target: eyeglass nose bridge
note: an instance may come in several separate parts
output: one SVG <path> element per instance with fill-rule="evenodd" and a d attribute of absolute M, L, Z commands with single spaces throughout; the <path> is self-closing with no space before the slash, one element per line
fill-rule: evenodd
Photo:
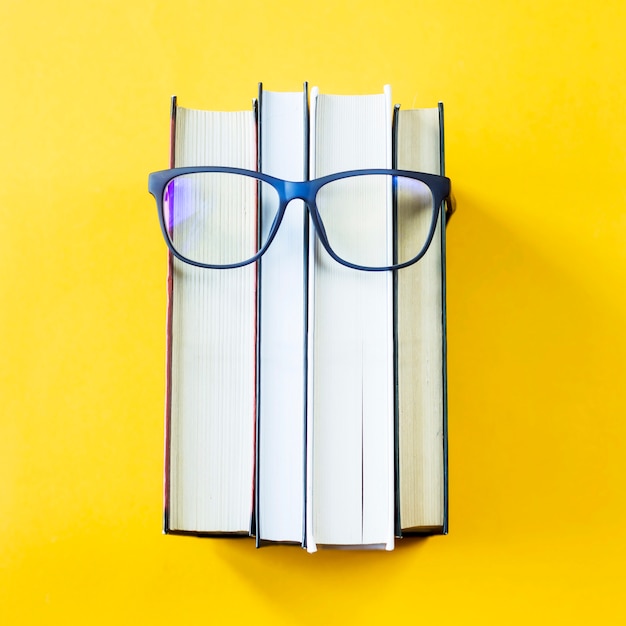
<path fill-rule="evenodd" d="M 282 214 L 286 210 L 288 205 L 294 200 L 299 200 L 303 201 L 305 209 L 312 219 L 314 227 L 318 235 L 323 242 L 327 242 L 325 229 L 317 211 L 316 198 L 320 186 L 317 181 L 313 180 L 307 181 L 283 181 L 282 192 L 283 203 Z"/>
<path fill-rule="evenodd" d="M 285 200 L 285 204 L 287 204 L 293 200 L 298 199 L 303 200 L 308 205 L 312 205 L 315 200 L 316 190 L 311 181 L 284 181 L 284 186 L 283 191 Z"/>
<path fill-rule="evenodd" d="M 313 228 L 321 235 L 321 239 L 325 241 L 325 231 L 316 214 L 315 205 L 316 187 L 313 183 L 316 181 L 292 181 L 269 177 L 269 181 L 277 192 L 279 200 L 279 207 L 268 230 L 269 235 L 262 248 L 260 254 L 264 253 L 269 247 L 278 233 L 288 206 L 293 200 L 299 200 L 303 202 L 303 209 L 311 216 L 313 223 Z"/>
<path fill-rule="evenodd" d="M 305 210 L 312 219 L 313 227 L 319 239 L 332 257 L 337 258 L 335 254 L 330 247 L 324 226 L 317 211 L 316 200 L 316 196 L 320 186 L 315 180 L 303 181 L 299 181 L 277 180 L 280 184 L 279 194 L 282 206 L 279 212 L 280 219 L 272 224 L 271 230 L 272 234 L 266 245 L 267 247 L 274 238 L 282 222 L 282 218 L 289 204 L 294 200 L 302 200 Z"/>
<path fill-rule="evenodd" d="M 326 230 L 317 210 L 316 199 L 317 193 L 320 188 L 319 182 L 315 180 L 309 181 L 282 181 L 284 185 L 282 189 L 284 201 L 282 212 L 283 214 L 291 200 L 303 200 L 304 208 L 310 217 L 312 221 L 313 228 L 317 236 L 331 257 L 335 258 L 338 262 L 342 263 L 331 248 L 327 237 Z"/>

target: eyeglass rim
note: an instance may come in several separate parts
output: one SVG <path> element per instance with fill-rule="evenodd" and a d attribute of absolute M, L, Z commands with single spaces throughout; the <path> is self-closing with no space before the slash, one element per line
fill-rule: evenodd
<path fill-rule="evenodd" d="M 313 222 L 317 236 L 325 249 L 333 259 L 342 265 L 356 270 L 373 272 L 403 269 L 418 262 L 425 254 L 432 242 L 443 203 L 452 199 L 450 179 L 446 176 L 409 170 L 382 168 L 374 168 L 350 170 L 335 173 L 305 181 L 289 181 L 258 171 L 241 168 L 222 166 L 186 166 L 157 171 L 149 174 L 148 189 L 156 201 L 160 225 L 164 239 L 171 253 L 181 261 L 196 267 L 208 269 L 233 269 L 252 264 L 259 260 L 270 246 L 280 227 L 287 206 L 293 199 L 302 199 Z M 377 175 L 400 176 L 417 180 L 426 184 L 433 195 L 433 209 L 429 231 L 424 245 L 418 254 L 408 261 L 387 266 L 365 266 L 349 262 L 336 254 L 325 235 L 325 230 L 315 202 L 318 191 L 327 184 L 334 181 L 364 175 Z M 179 253 L 171 240 L 166 228 L 163 205 L 163 197 L 165 189 L 172 180 L 185 175 L 195 173 L 227 173 L 245 176 L 268 183 L 275 189 L 279 197 L 279 206 L 277 217 L 267 240 L 255 255 L 244 261 L 232 264 L 208 264 L 192 260 Z"/>

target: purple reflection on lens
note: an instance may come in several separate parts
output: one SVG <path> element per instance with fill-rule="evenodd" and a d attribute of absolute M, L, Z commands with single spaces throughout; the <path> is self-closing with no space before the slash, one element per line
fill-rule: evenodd
<path fill-rule="evenodd" d="M 172 236 L 174 228 L 179 225 L 187 219 L 195 212 L 192 202 L 185 202 L 185 198 L 193 198 L 192 190 L 194 186 L 194 181 L 184 177 L 179 177 L 169 182 L 164 190 L 163 199 L 164 214 L 168 232 Z M 177 196 L 177 202 L 174 201 Z"/>
<path fill-rule="evenodd" d="M 394 176 L 395 185 L 397 190 L 407 193 L 410 193 L 419 196 L 429 197 L 431 194 L 429 187 L 421 181 L 411 178 L 399 176 Z"/>

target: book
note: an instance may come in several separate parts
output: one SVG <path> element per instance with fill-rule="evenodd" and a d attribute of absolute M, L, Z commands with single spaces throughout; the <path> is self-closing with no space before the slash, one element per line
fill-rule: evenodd
<path fill-rule="evenodd" d="M 391 272 L 361 272 L 341 265 L 330 257 L 317 238 L 311 238 L 309 290 L 310 306 L 309 381 L 308 522 L 307 550 L 314 551 L 317 545 L 374 546 L 392 549 L 394 541 L 393 440 L 393 285 Z M 383 94 L 363 96 L 328 96 L 313 90 L 311 97 L 311 165 L 314 178 L 342 171 L 370 168 L 391 168 L 391 96 L 388 87 Z M 391 264 L 390 210 L 377 211 L 378 206 L 390 205 L 390 199 L 385 188 L 363 190 L 350 185 L 340 187 L 325 210 L 324 221 L 345 220 L 348 226 L 344 250 L 348 258 L 359 258 L 363 251 L 375 248 L 388 251 L 388 260 Z"/>
<path fill-rule="evenodd" d="M 261 85 L 252 110 L 233 112 L 199 111 L 172 105 L 171 166 L 187 169 L 151 174 L 150 192 L 157 197 L 163 233 L 169 246 L 166 422 L 165 532 L 205 535 L 255 535 L 257 546 L 273 543 L 300 544 L 310 552 L 326 547 L 393 550 L 397 538 L 409 533 L 447 533 L 447 463 L 445 307 L 445 215 L 430 209 L 450 182 L 430 174 L 443 174 L 443 108 L 392 112 L 390 87 L 373 95 L 341 96 L 322 94 L 305 86 L 302 92 L 265 91 Z M 385 268 L 414 259 L 421 247 L 428 250 L 418 263 L 396 270 Z M 390 175 L 390 168 L 408 172 Z"/>
<path fill-rule="evenodd" d="M 440 211 L 433 239 L 424 257 L 417 263 L 396 273 L 396 356 L 398 433 L 398 480 L 399 526 L 402 532 L 430 533 L 445 532 L 447 525 L 447 442 L 445 364 L 445 238 L 445 220 Z M 396 168 L 443 175 L 443 106 L 435 108 L 409 110 L 395 109 Z M 429 223 L 423 214 L 417 220 L 405 216 L 398 206 L 398 247 L 414 247 L 413 238 L 423 238 Z"/>
<path fill-rule="evenodd" d="M 308 245 L 308 232 L 305 207 L 300 199 L 289 204 L 272 245 L 259 261 L 259 399 L 257 424 L 256 501 L 256 535 L 258 544 L 264 541 L 303 543 L 305 499 L 304 495 L 306 398 L 306 317 L 305 296 L 307 269 L 305 255 Z M 288 180 L 305 181 L 308 168 L 306 130 L 308 93 L 306 88 L 299 92 L 273 92 L 259 87 L 259 141 L 260 171 Z M 261 231 L 270 229 L 276 210 L 272 195 L 266 192 L 261 198 Z"/>
<path fill-rule="evenodd" d="M 209 271 L 184 263 L 170 255 L 168 287 L 168 343 L 167 372 L 165 532 L 220 533 L 250 534 L 252 521 L 255 445 L 257 284 L 256 267 L 249 266 L 226 271 Z M 255 115 L 253 111 L 225 112 L 203 111 L 179 107 L 173 98 L 172 109 L 172 154 L 174 167 L 215 164 L 255 169 L 257 160 Z M 233 245 L 253 249 L 256 241 L 256 196 L 253 190 L 228 188 L 231 201 L 244 203 L 249 208 L 247 221 L 229 224 L 240 236 L 214 242 L 218 246 Z M 187 189 L 182 178 L 180 184 L 170 190 L 172 200 L 185 207 L 212 192 L 204 187 Z M 194 237 L 194 221 L 181 219 L 180 236 Z M 193 245 L 211 245 L 205 241 Z"/>

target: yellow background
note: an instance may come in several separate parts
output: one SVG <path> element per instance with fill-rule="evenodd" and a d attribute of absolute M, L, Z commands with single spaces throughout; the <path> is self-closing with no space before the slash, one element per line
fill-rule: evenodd
<path fill-rule="evenodd" d="M 430 624 L 624 623 L 626 480 L 624 377 L 625 366 L 626 170 L 626 4 L 621 0 L 484 0 L 288 1 L 4 0 L 0 9 L 1 149 L 0 220 L 0 623 L 7 624 L 401 623 Z M 260 79 L 271 90 L 297 90 L 304 79 L 328 93 L 364 93 L 391 82 L 395 101 L 409 107 L 446 102 L 447 168 L 460 206 L 448 230 L 450 458 L 450 535 L 405 542 L 394 553 L 307 553 L 287 546 L 255 551 L 251 542 L 161 536 L 161 520 L 166 252 L 147 185 L 147 172 L 167 167 L 169 95 L 176 93 L 182 106 L 219 109 L 248 108 Z"/>

